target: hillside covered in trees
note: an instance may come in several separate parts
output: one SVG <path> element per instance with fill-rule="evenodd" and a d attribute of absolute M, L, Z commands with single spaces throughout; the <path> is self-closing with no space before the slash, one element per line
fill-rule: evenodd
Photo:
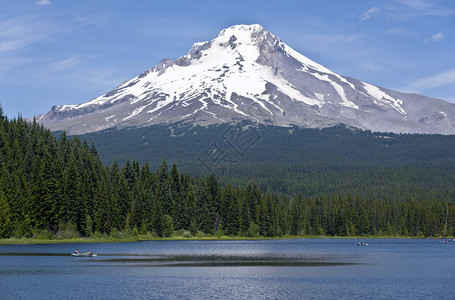
<path fill-rule="evenodd" d="M 294 196 L 261 191 L 254 182 L 242 187 L 220 185 L 216 177 L 211 175 L 195 179 L 179 171 L 175 163 L 170 167 L 163 161 L 155 172 L 147 164 L 128 160 L 122 165 L 115 161 L 108 166 L 102 163 L 94 145 L 81 140 L 77 137 L 68 138 L 64 132 L 57 138 L 49 131 L 34 123 L 28 123 L 21 118 L 9 120 L 0 112 L 0 238 L 44 236 L 51 238 L 86 236 L 127 232 L 132 235 L 145 234 L 158 237 L 169 236 L 176 231 L 182 232 L 184 236 L 220 235 L 258 237 L 273 237 L 285 235 L 308 235 L 353 236 L 359 235 L 420 236 L 453 235 L 455 223 L 455 208 L 453 200 L 440 198 L 398 200 L 391 197 L 387 199 L 353 196 L 348 193 L 333 193 L 327 196 L 309 197 L 298 194 Z"/>
<path fill-rule="evenodd" d="M 234 125 L 226 124 L 205 127 L 188 124 L 166 124 L 140 128 L 126 128 L 119 130 L 108 130 L 80 136 L 91 143 L 95 143 L 103 163 L 111 165 L 115 159 L 123 165 L 128 160 L 136 160 L 141 164 L 148 162 L 151 169 L 158 169 L 163 160 L 177 163 L 180 171 L 187 172 L 194 178 L 202 177 L 211 172 L 217 177 L 222 185 L 230 184 L 237 187 L 245 187 L 256 184 L 261 191 L 288 195 L 296 197 L 300 194 L 304 197 L 329 197 L 335 194 L 349 195 L 385 200 L 390 199 L 400 200 L 455 199 L 455 135 L 419 135 L 369 132 L 343 126 L 321 129 L 290 127 L 264 126 L 245 122 Z"/>

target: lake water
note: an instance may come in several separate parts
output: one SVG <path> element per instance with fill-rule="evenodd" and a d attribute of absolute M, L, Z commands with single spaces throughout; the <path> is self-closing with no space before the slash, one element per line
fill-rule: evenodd
<path fill-rule="evenodd" d="M 292 240 L 238 241 L 153 241 L 130 243 L 96 244 L 14 245 L 0 245 L 0 299 L 7 299 L 455 299 L 455 242 L 436 240 L 404 240 L 400 239 L 374 240 L 363 240 L 369 246 L 357 246 L 358 240 L 342 239 L 298 239 Z M 81 252 L 93 251 L 98 257 L 75 257 L 69 256 L 76 248 Z"/>

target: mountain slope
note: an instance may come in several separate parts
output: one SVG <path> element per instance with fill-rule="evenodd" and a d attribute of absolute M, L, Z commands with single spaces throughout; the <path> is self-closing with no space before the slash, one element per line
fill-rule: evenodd
<path fill-rule="evenodd" d="M 174 61 L 168 59 L 162 60 L 159 64 L 104 95 L 82 104 L 54 106 L 49 113 L 37 117 L 40 123 L 54 130 L 66 130 L 72 133 L 93 132 L 114 127 L 139 127 L 162 123 L 189 122 L 204 125 L 219 123 L 229 123 L 245 120 L 282 126 L 294 125 L 318 128 L 333 126 L 341 123 L 369 130 L 414 133 L 432 133 L 455 134 L 455 105 L 441 100 L 384 89 L 352 78 L 341 76 L 301 55 L 259 25 L 236 25 L 224 30 L 212 41 L 194 44 L 188 54 Z"/>

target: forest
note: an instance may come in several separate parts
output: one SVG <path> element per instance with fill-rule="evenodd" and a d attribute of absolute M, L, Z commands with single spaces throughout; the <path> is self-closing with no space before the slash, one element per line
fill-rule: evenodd
<path fill-rule="evenodd" d="M 0 109 L 0 238 L 45 236 L 50 239 L 98 236 L 125 233 L 132 235 L 148 235 L 152 237 L 168 237 L 179 232 L 183 237 L 222 236 L 268 237 L 293 236 L 389 236 L 420 237 L 453 236 L 455 224 L 455 205 L 451 198 L 438 197 L 436 193 L 424 198 L 402 197 L 377 197 L 333 190 L 329 193 L 311 196 L 262 190 L 255 182 L 239 185 L 221 184 L 214 174 L 196 177 L 180 171 L 175 163 L 169 165 L 163 160 L 155 171 L 147 163 L 127 160 L 121 164 L 115 160 L 110 165 L 103 163 L 94 144 L 76 137 L 69 137 L 63 132 L 58 137 L 35 122 L 29 123 L 20 117 L 9 120 Z"/>
<path fill-rule="evenodd" d="M 429 135 L 382 133 L 366 131 L 342 126 L 320 129 L 256 125 L 246 122 L 234 125 L 224 124 L 204 127 L 190 124 L 168 124 L 139 128 L 127 128 L 103 131 L 84 135 L 79 137 L 95 144 L 102 162 L 110 165 L 116 160 L 122 165 L 129 159 L 138 161 L 141 165 L 148 162 L 151 169 L 158 169 L 163 160 L 176 163 L 181 171 L 188 174 L 193 178 L 199 178 L 213 173 L 223 186 L 228 185 L 246 188 L 249 184 L 258 186 L 261 191 L 281 194 L 296 197 L 300 194 L 305 197 L 323 196 L 328 198 L 334 194 L 353 195 L 363 198 L 407 200 L 446 199 L 455 199 L 455 135 Z"/>

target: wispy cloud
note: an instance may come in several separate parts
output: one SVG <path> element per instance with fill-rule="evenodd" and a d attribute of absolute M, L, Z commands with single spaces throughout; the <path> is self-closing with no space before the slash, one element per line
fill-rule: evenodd
<path fill-rule="evenodd" d="M 451 16 L 455 15 L 455 10 L 452 6 L 444 5 L 433 0 L 395 0 L 395 4 L 388 5 L 383 9 L 387 11 L 388 17 L 400 20 L 408 20 L 428 16 Z"/>
<path fill-rule="evenodd" d="M 93 58 L 84 57 L 80 55 L 74 55 L 64 59 L 56 60 L 44 68 L 46 69 L 47 76 L 52 76 L 56 78 L 64 74 L 64 78 L 60 81 L 62 85 L 85 89 L 88 90 L 99 90 L 101 87 L 106 90 L 114 87 L 121 83 L 125 78 L 119 78 L 118 69 L 111 66 L 103 66 L 97 65 L 93 62 Z"/>
<path fill-rule="evenodd" d="M 436 42 L 439 41 L 443 40 L 445 37 L 446 36 L 442 33 L 439 33 L 435 34 L 431 36 L 431 40 Z"/>
<path fill-rule="evenodd" d="M 30 15 L 0 20 L 0 77 L 4 83 L 20 86 L 24 84 L 31 85 L 43 86 L 51 80 L 62 85 L 71 84 L 81 89 L 90 90 L 102 87 L 106 89 L 113 87 L 120 82 L 117 69 L 104 67 L 97 63 L 103 57 L 96 55 L 84 55 L 85 47 L 76 47 L 68 52 L 54 52 L 47 50 L 55 46 L 54 40 L 65 41 L 66 34 L 83 29 L 101 25 L 90 20 L 78 20 L 74 21 L 65 13 L 50 15 Z"/>
<path fill-rule="evenodd" d="M 420 10 L 425 10 L 431 7 L 432 5 L 433 4 L 429 1 L 425 0 L 399 0 L 397 1 L 408 7 L 413 9 Z"/>
<path fill-rule="evenodd" d="M 380 5 L 372 7 L 362 14 L 359 18 L 361 21 L 365 21 L 381 15 L 387 18 L 402 21 L 406 21 L 421 17 L 434 16 L 455 16 L 455 8 L 449 4 L 445 5 L 443 1 L 427 0 L 390 0 L 392 1 L 382 2 Z M 446 1 L 446 3 L 450 3 L 450 1 Z"/>
<path fill-rule="evenodd" d="M 444 72 L 431 76 L 419 79 L 413 82 L 401 89 L 403 91 L 419 93 L 432 89 L 439 88 L 451 85 L 455 85 L 455 69 L 453 69 L 448 71 Z"/>
<path fill-rule="evenodd" d="M 23 17 L 19 19 L 8 19 L 0 21 L 0 60 L 11 55 L 17 56 L 21 51 L 27 49 L 31 45 L 43 39 L 53 33 L 52 28 L 48 26 L 47 21 L 42 21 L 27 17 Z"/>
<path fill-rule="evenodd" d="M 418 32 L 407 29 L 401 28 L 391 28 L 386 31 L 386 34 L 390 35 L 403 36 L 415 37 L 419 35 L 419 33 Z"/>
<path fill-rule="evenodd" d="M 445 39 L 445 35 L 442 33 L 438 33 L 434 34 L 430 37 L 426 37 L 424 38 L 424 42 L 427 43 L 431 41 L 436 42 L 438 42 L 444 39 Z"/>
<path fill-rule="evenodd" d="M 37 2 L 36 1 L 36 5 L 50 5 L 51 3 L 51 1 L 49 0 L 41 0 Z"/>
<path fill-rule="evenodd" d="M 305 40 L 313 42 L 316 42 L 320 44 L 327 45 L 329 44 L 334 45 L 347 44 L 352 43 L 358 41 L 362 39 L 363 35 L 359 34 L 311 34 L 307 35 L 302 36 Z"/>
<path fill-rule="evenodd" d="M 76 55 L 74 55 L 70 57 L 65 59 L 56 61 L 51 64 L 50 66 L 51 70 L 56 71 L 64 71 L 72 69 L 78 65 L 79 63 L 80 65 L 80 60 L 78 56 Z"/>
<path fill-rule="evenodd" d="M 373 7 L 371 8 L 360 16 L 360 19 L 363 21 L 365 21 L 374 17 L 379 14 L 380 10 L 378 7 Z"/>

